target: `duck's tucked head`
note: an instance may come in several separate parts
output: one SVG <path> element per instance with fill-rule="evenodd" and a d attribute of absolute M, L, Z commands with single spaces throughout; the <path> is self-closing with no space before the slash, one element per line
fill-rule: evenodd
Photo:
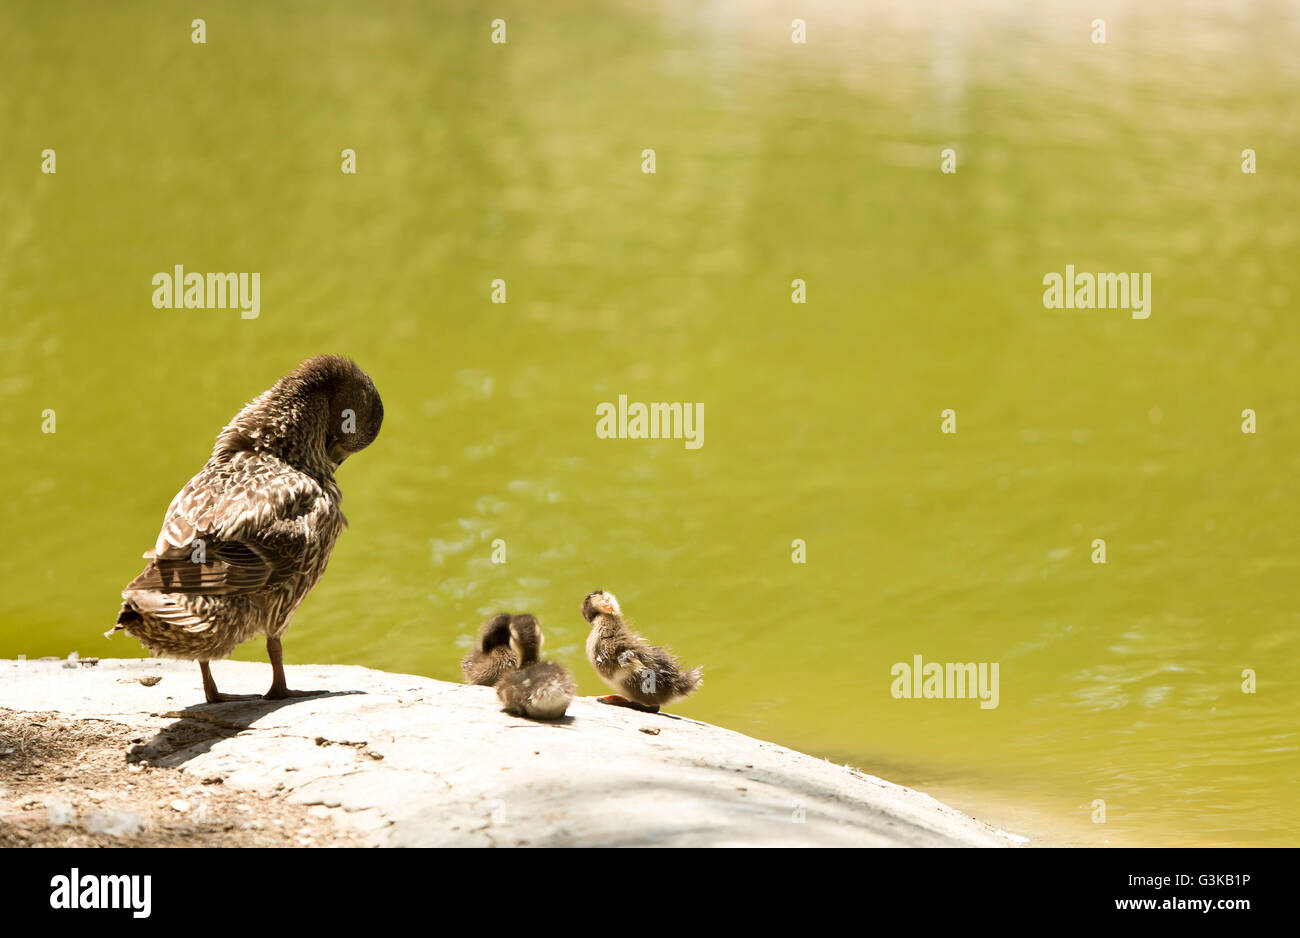
<path fill-rule="evenodd" d="M 592 623 L 599 615 L 609 615 L 621 618 L 621 609 L 614 595 L 603 590 L 598 590 L 588 594 L 583 601 L 582 612 L 584 619 Z"/>
<path fill-rule="evenodd" d="M 367 447 L 377 436 L 383 421 L 383 403 L 370 377 L 352 361 L 337 355 L 322 355 L 308 359 L 249 404 L 231 422 L 217 439 L 216 451 L 270 450 L 291 463 L 326 469 L 338 466 L 350 455 Z"/>
<path fill-rule="evenodd" d="M 530 614 L 514 615 L 510 621 L 510 641 L 511 647 L 518 659 L 521 668 L 537 662 L 543 642 L 543 635 L 537 619 Z"/>
<path fill-rule="evenodd" d="M 485 622 L 480 630 L 479 651 L 486 654 L 495 648 L 509 644 L 511 640 L 511 616 L 507 613 L 500 613 Z"/>
<path fill-rule="evenodd" d="M 330 459 L 340 465 L 348 456 L 369 446 L 378 435 L 383 419 L 382 401 L 370 377 L 352 361 L 335 355 L 324 355 L 308 359 L 282 381 L 297 384 L 300 393 L 324 397 L 327 407 L 325 447 Z"/>

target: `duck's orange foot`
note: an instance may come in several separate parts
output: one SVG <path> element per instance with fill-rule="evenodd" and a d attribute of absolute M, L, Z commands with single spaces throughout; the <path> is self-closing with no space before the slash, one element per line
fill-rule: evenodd
<path fill-rule="evenodd" d="M 332 692 L 328 690 L 293 690 L 286 687 L 279 687 L 273 686 L 263 697 L 263 699 L 272 700 L 276 700 L 317 696 L 328 694 Z"/>
<path fill-rule="evenodd" d="M 217 703 L 253 700 L 259 699 L 257 695 L 240 695 L 223 693 L 219 691 L 212 675 L 209 662 L 205 661 L 199 661 L 206 702 L 210 704 Z"/>
<path fill-rule="evenodd" d="M 608 695 L 596 698 L 597 702 L 611 705 L 624 707 L 648 713 L 657 713 L 660 709 L 658 705 L 653 705 L 647 706 L 631 700 L 621 695 Z"/>
<path fill-rule="evenodd" d="M 206 703 L 217 703 L 245 701 L 262 699 L 260 695 L 252 694 L 232 694 L 221 692 L 206 694 Z"/>

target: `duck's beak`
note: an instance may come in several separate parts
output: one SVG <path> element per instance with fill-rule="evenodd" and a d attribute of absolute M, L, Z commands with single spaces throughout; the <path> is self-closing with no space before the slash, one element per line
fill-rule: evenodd
<path fill-rule="evenodd" d="M 329 448 L 328 455 L 331 460 L 337 465 L 341 465 L 350 453 L 340 444 L 337 443 Z"/>

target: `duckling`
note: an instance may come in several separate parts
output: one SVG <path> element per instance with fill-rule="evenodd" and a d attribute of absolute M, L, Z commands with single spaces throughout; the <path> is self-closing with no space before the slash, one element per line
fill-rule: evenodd
<path fill-rule="evenodd" d="M 519 667 L 519 657 L 511 646 L 511 616 L 507 613 L 501 613 L 483 623 L 475 647 L 463 660 L 461 666 L 465 682 L 469 684 L 491 686 L 496 684 L 504 674 Z"/>
<path fill-rule="evenodd" d="M 308 359 L 248 404 L 222 430 L 205 465 L 172 500 L 153 548 L 143 554 L 149 565 L 124 589 L 116 623 L 106 636 L 122 631 L 140 641 L 152 654 L 198 661 L 207 702 L 250 698 L 219 693 L 208 662 L 228 657 L 237 645 L 259 634 L 265 635 L 273 677 L 267 700 L 326 693 L 289 690 L 284 675 L 281 640 L 296 610 L 321 577 L 346 519 L 339 508 L 342 496 L 334 475 L 344 460 L 374 442 L 383 421 L 383 404 L 371 378 L 352 361 L 333 354 Z M 148 453 L 126 452 L 136 467 L 148 466 Z"/>
<path fill-rule="evenodd" d="M 702 668 L 684 670 L 669 649 L 649 645 L 644 639 L 627 628 L 618 601 L 611 593 L 599 590 L 586 595 L 581 614 L 592 626 L 587 642 L 587 656 L 604 683 L 620 693 L 598 698 L 599 702 L 653 712 L 694 692 L 702 683 Z"/>
<path fill-rule="evenodd" d="M 558 719 L 564 715 L 577 690 L 576 682 L 570 673 L 558 663 L 537 660 L 544 639 L 540 627 L 532 615 L 520 615 L 512 618 L 510 625 L 510 645 L 520 662 L 519 669 L 506 673 L 496 685 L 498 696 L 507 712 L 537 719 Z"/>

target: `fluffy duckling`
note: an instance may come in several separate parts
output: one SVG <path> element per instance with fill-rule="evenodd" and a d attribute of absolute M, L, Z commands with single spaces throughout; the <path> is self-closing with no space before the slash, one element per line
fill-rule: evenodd
<path fill-rule="evenodd" d="M 154 547 L 143 555 L 150 563 L 122 592 L 122 603 L 114 628 L 138 639 L 152 654 L 199 661 L 207 702 L 249 698 L 218 692 L 208 662 L 229 656 L 236 646 L 259 634 L 265 635 L 273 677 L 267 700 L 324 693 L 288 690 L 282 662 L 281 638 L 300 604 L 322 576 L 345 520 L 340 508 L 342 495 L 334 477 L 343 460 L 374 442 L 383 420 L 383 403 L 370 377 L 350 360 L 332 354 L 310 358 L 244 407 L 219 434 L 208 462 L 171 501 Z M 136 465 L 147 465 L 147 454 L 135 454 Z"/>
<path fill-rule="evenodd" d="M 520 663 L 519 669 L 506 673 L 496 685 L 498 696 L 507 712 L 536 719 L 558 719 L 564 715 L 577 690 L 576 682 L 570 673 L 558 663 L 538 660 L 543 638 L 540 626 L 532 615 L 520 615 L 512 618 L 510 625 L 510 644 Z"/>
<path fill-rule="evenodd" d="M 653 712 L 694 692 L 702 684 L 702 668 L 684 670 L 669 650 L 651 645 L 627 628 L 617 600 L 611 593 L 599 590 L 586 595 L 582 608 L 583 617 L 592 625 L 586 646 L 588 658 L 599 675 L 618 694 L 597 698 L 600 702 Z"/>
<path fill-rule="evenodd" d="M 463 660 L 461 666 L 465 682 L 469 684 L 491 686 L 496 684 L 503 675 L 519 667 L 519 657 L 511 646 L 511 615 L 502 612 L 482 624 L 476 646 Z"/>

